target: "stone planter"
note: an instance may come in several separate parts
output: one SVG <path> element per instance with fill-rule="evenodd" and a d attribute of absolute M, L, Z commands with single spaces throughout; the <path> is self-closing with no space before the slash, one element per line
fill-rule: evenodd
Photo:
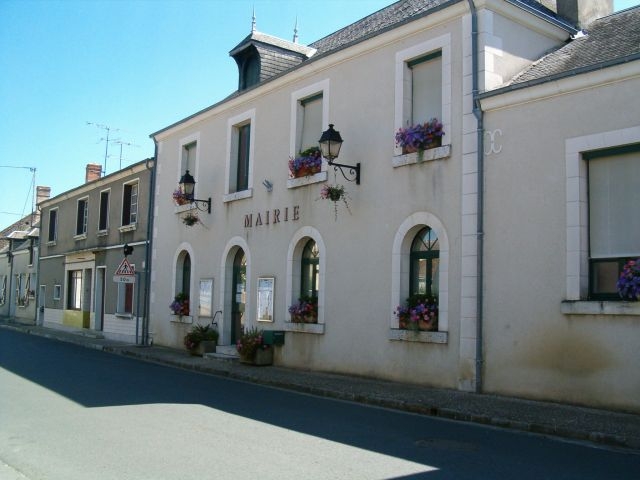
<path fill-rule="evenodd" d="M 274 349 L 272 347 L 265 349 L 257 349 L 253 358 L 240 357 L 241 363 L 259 366 L 273 365 L 273 353 Z"/>
<path fill-rule="evenodd" d="M 216 341 L 204 341 L 200 342 L 196 348 L 190 350 L 190 354 L 194 356 L 203 356 L 207 353 L 216 353 Z"/>

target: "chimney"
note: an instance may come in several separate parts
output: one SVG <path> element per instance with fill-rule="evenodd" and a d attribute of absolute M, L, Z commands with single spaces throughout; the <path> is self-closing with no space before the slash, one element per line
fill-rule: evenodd
<path fill-rule="evenodd" d="M 50 198 L 51 188 L 46 186 L 37 186 L 36 189 L 36 205 L 38 205 L 42 202 Z"/>
<path fill-rule="evenodd" d="M 554 11 L 560 16 L 571 22 L 577 29 L 583 29 L 596 19 L 613 14 L 613 0 L 541 0 L 540 3 Z"/>
<path fill-rule="evenodd" d="M 102 166 L 99 164 L 87 164 L 86 169 L 85 184 L 90 182 L 101 178 L 102 170 Z"/>

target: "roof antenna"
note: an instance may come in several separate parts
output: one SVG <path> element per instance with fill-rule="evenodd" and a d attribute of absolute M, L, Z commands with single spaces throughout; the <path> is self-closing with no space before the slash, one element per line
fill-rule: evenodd
<path fill-rule="evenodd" d="M 253 6 L 252 17 L 252 22 L 251 33 L 254 33 L 256 30 L 256 21 L 255 10 L 255 6 Z"/>
<path fill-rule="evenodd" d="M 297 26 L 298 22 L 297 15 L 296 16 L 295 24 L 294 28 L 293 43 L 298 43 L 298 30 Z"/>

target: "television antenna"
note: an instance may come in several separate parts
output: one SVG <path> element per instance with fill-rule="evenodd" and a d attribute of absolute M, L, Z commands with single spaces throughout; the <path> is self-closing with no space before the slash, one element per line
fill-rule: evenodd
<path fill-rule="evenodd" d="M 35 186 L 36 178 L 36 167 L 3 165 L 0 165 L 0 168 L 26 169 L 27 169 L 31 172 L 32 176 L 30 187 L 30 190 L 32 198 L 32 204 L 31 213 L 32 217 L 35 213 L 35 196 L 36 190 Z M 0 213 L 19 216 L 24 218 L 24 214 L 28 197 L 28 191 L 27 198 L 23 207 L 22 213 L 4 212 L 0 212 Z M 32 224 L 34 223 L 32 218 Z"/>
<path fill-rule="evenodd" d="M 122 169 L 122 157 L 123 145 L 127 146 L 138 147 L 140 146 L 138 145 L 130 142 L 126 142 L 122 140 L 118 139 L 111 142 L 118 145 L 120 145 L 119 162 L 119 169 Z"/>
<path fill-rule="evenodd" d="M 89 125 L 93 125 L 102 130 L 106 131 L 106 136 L 99 139 L 99 142 L 105 141 L 105 147 L 104 164 L 102 172 L 104 174 L 106 174 L 107 167 L 108 149 L 110 141 L 109 137 L 112 131 L 115 132 L 119 131 L 120 129 L 115 128 L 105 125 L 87 121 L 86 124 Z"/>

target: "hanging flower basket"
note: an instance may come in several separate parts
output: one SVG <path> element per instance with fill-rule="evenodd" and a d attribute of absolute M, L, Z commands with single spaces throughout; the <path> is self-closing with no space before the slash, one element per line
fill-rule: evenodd
<path fill-rule="evenodd" d="M 320 199 L 325 200 L 331 200 L 334 204 L 335 220 L 337 220 L 338 212 L 338 202 L 342 201 L 349 214 L 351 214 L 350 207 L 348 201 L 349 196 L 345 189 L 343 185 L 329 185 L 325 184 L 322 188 L 320 194 Z"/>
<path fill-rule="evenodd" d="M 312 147 L 300 153 L 298 157 L 290 159 L 288 163 L 290 176 L 292 178 L 298 178 L 315 174 L 321 172 L 322 162 L 322 158 L 320 150 L 318 147 Z"/>
<path fill-rule="evenodd" d="M 396 145 L 402 148 L 404 154 L 424 151 L 424 150 L 441 146 L 443 133 L 443 125 L 435 117 L 430 120 L 422 124 L 416 124 L 405 128 L 401 128 L 396 132 L 395 137 Z"/>
<path fill-rule="evenodd" d="M 199 222 L 199 218 L 196 213 L 191 212 L 187 212 L 182 218 L 182 222 L 186 225 L 190 227 L 198 223 Z"/>

